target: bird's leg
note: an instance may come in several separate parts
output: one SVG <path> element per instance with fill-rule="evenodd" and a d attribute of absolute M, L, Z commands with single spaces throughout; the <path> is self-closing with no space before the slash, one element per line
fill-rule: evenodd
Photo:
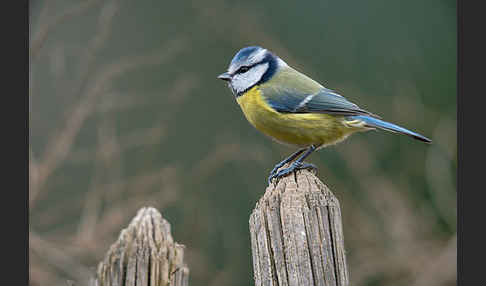
<path fill-rule="evenodd" d="M 268 179 L 269 184 L 271 183 L 271 179 L 276 178 L 278 178 L 286 175 L 298 169 L 316 169 L 318 168 L 314 165 L 309 163 L 303 163 L 304 159 L 317 149 L 315 145 L 311 145 L 307 150 L 301 157 L 291 164 L 291 166 L 285 169 L 281 170 L 276 173 L 272 173 Z M 282 165 L 292 160 L 306 149 L 303 149 L 296 152 L 290 156 L 290 157 L 283 161 Z"/>
<path fill-rule="evenodd" d="M 287 174 L 297 169 L 316 169 L 318 168 L 314 165 L 309 163 L 305 163 L 303 162 L 305 159 L 307 157 L 313 152 L 317 149 L 315 145 L 311 145 L 307 151 L 288 168 L 286 169 L 290 169 L 286 174 Z M 277 177 L 279 177 L 285 174 L 280 175 L 279 176 L 277 172 Z M 284 171 L 286 170 L 281 170 Z"/>
<path fill-rule="evenodd" d="M 278 170 L 280 168 L 285 164 L 293 160 L 303 152 L 306 150 L 307 150 L 307 148 L 303 148 L 299 150 L 290 155 L 290 156 L 279 163 L 275 165 L 275 166 L 272 170 L 270 174 L 270 175 L 274 175 Z"/>

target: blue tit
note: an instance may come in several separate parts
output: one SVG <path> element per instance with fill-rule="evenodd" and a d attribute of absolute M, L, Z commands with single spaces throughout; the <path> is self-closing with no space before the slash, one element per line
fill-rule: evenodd
<path fill-rule="evenodd" d="M 234 56 L 226 72 L 218 76 L 219 79 L 226 81 L 248 121 L 258 130 L 279 142 L 289 145 L 298 146 L 298 150 L 273 168 L 267 181 L 270 185 L 272 178 L 278 178 L 289 174 L 298 169 L 317 169 L 313 164 L 305 163 L 304 159 L 316 150 L 342 141 L 355 132 L 377 129 L 389 131 L 407 135 L 418 140 L 429 143 L 431 140 L 417 133 L 391 123 L 383 121 L 380 117 L 363 109 L 332 90 L 327 88 L 291 67 L 279 57 L 264 48 L 256 46 L 250 46 L 242 49 Z M 293 161 L 288 168 L 279 170 L 284 164 Z"/>

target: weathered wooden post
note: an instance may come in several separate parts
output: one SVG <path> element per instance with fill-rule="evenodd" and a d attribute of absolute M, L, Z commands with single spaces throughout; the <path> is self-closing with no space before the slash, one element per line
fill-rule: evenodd
<path fill-rule="evenodd" d="M 312 285 L 349 285 L 349 281 L 344 246 L 340 206 L 338 201 L 332 193 L 314 174 L 307 170 L 299 170 L 294 174 L 281 178 L 276 185 L 268 186 L 263 197 L 259 200 L 250 217 L 249 225 L 250 229 L 253 261 L 254 279 L 256 286 L 265 285 L 297 285 L 301 286 Z"/>
<path fill-rule="evenodd" d="M 184 246 L 175 242 L 174 241 L 171 234 L 170 225 L 155 208 L 150 207 L 140 209 L 127 228 L 122 231 L 117 241 L 111 246 L 104 259 L 98 266 L 96 277 L 91 283 L 92 286 L 136 286 L 187 286 L 188 282 L 189 270 L 183 260 L 184 250 Z"/>

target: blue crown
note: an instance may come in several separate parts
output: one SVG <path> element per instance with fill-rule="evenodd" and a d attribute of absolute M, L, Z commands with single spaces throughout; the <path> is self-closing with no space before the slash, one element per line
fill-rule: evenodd
<path fill-rule="evenodd" d="M 250 46 L 248 47 L 242 48 L 233 58 L 231 62 L 231 64 L 235 64 L 235 63 L 243 61 L 247 59 L 250 55 L 255 53 L 257 51 L 262 49 L 261 47 L 257 46 Z"/>

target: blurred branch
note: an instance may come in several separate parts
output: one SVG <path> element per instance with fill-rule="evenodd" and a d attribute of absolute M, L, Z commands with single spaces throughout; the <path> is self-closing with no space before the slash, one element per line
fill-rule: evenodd
<path fill-rule="evenodd" d="M 66 157 L 72 147 L 74 140 L 85 120 L 95 109 L 95 103 L 99 96 L 105 91 L 105 87 L 113 81 L 117 77 L 131 70 L 150 65 L 158 65 L 163 63 L 173 57 L 175 53 L 180 51 L 182 47 L 182 40 L 173 40 L 161 51 L 146 55 L 136 56 L 108 65 L 95 74 L 93 81 L 88 87 L 79 102 L 72 111 L 66 121 L 65 127 L 59 132 L 51 137 L 48 141 L 47 148 L 39 165 L 38 178 L 36 184 L 32 186 L 29 204 L 32 205 L 49 176 L 56 170 L 59 165 Z"/>
<path fill-rule="evenodd" d="M 142 206 L 157 202 L 158 207 L 163 208 L 171 204 L 178 199 L 178 195 L 175 191 L 171 191 L 172 197 L 158 193 L 151 195 L 140 195 L 136 194 L 127 198 L 126 201 L 119 201 L 103 211 L 103 215 L 98 218 L 96 225 L 94 225 L 93 236 L 81 240 L 74 234 L 66 242 L 66 249 L 71 255 L 76 256 L 85 255 L 89 252 L 92 257 L 99 257 L 119 230 L 120 226 L 126 223 L 126 218 L 123 214 L 134 212 Z"/>
<path fill-rule="evenodd" d="M 96 229 L 97 237 L 105 237 L 115 232 L 119 225 L 124 223 L 125 218 L 122 214 L 132 212 L 144 205 L 156 202 L 159 208 L 164 208 L 171 204 L 179 198 L 180 198 L 179 185 L 179 180 L 176 178 L 171 178 L 171 171 L 165 168 L 156 172 L 146 175 L 137 176 L 127 183 L 127 189 L 133 190 L 133 194 L 123 199 L 115 202 L 104 212 L 102 217 L 98 220 L 98 224 Z M 147 189 L 156 186 L 158 191 L 151 194 L 147 194 Z"/>
<path fill-rule="evenodd" d="M 91 64 L 92 64 L 96 54 L 103 46 L 110 34 L 113 20 L 115 15 L 118 10 L 118 0 L 112 0 L 104 5 L 101 10 L 98 19 L 98 27 L 96 30 L 97 32 L 91 40 L 81 57 L 79 72 L 79 74 L 77 82 L 73 83 L 71 89 L 75 92 L 80 92 L 84 84 L 88 78 Z"/>
<path fill-rule="evenodd" d="M 99 49 L 109 33 L 112 19 L 117 9 L 116 2 L 112 1 L 104 6 L 100 14 L 97 32 L 88 46 L 84 55 L 80 58 L 81 66 L 82 66 L 78 82 L 72 90 L 76 93 L 80 91 L 82 84 L 86 78 L 89 65 L 92 61 L 94 53 Z M 74 7 L 66 12 L 65 14 L 50 24 L 41 25 L 40 32 L 40 36 L 37 37 L 40 46 L 47 36 L 49 28 L 60 23 L 64 20 L 81 12 L 89 8 L 95 1 L 90 0 L 85 2 L 81 5 Z M 39 190 L 41 189 L 43 184 L 50 173 L 46 168 L 47 158 L 42 161 L 45 164 L 40 166 L 36 165 L 36 171 L 31 178 L 33 182 L 31 185 L 30 199 L 30 203 L 34 201 Z M 66 132 L 69 130 L 77 132 L 76 128 L 67 129 L 63 134 L 73 137 L 72 133 Z M 43 15 L 47 14 L 46 10 L 48 5 L 46 4 Z M 55 149 L 50 151 L 55 155 Z M 78 118 L 78 122 L 79 122 L 85 121 Z M 32 92 L 30 92 L 29 99 L 31 99 Z M 70 123 L 75 125 L 76 120 Z M 36 46 L 34 41 L 34 52 Z M 86 114 L 91 113 L 86 110 Z M 77 125 L 82 126 L 79 123 Z"/>
<path fill-rule="evenodd" d="M 120 147 L 116 150 L 107 150 L 110 152 L 117 152 L 120 154 L 128 149 L 136 147 L 159 144 L 163 141 L 162 140 L 167 132 L 167 125 L 163 122 L 176 115 L 178 108 L 184 101 L 193 89 L 196 88 L 198 83 L 195 76 L 184 74 L 186 75 L 180 77 L 172 84 L 172 88 L 166 91 L 158 92 L 167 95 L 167 105 L 171 106 L 170 110 L 160 115 L 164 117 L 155 123 L 152 127 L 138 129 L 124 136 L 118 140 Z M 132 96 L 124 98 L 116 97 L 106 94 L 110 99 L 101 101 L 96 107 L 98 113 L 105 117 L 105 113 L 125 108 L 132 108 L 138 105 L 143 106 L 138 97 Z M 78 163 L 93 160 L 93 154 L 97 152 L 91 147 L 87 147 L 79 150 L 74 150 L 70 153 L 69 160 Z"/>
<path fill-rule="evenodd" d="M 415 280 L 411 285 L 419 286 L 440 285 L 444 285 L 448 283 L 455 282 L 457 274 L 456 272 L 457 260 L 457 234 L 455 234 L 449 241 L 439 255 L 435 258 L 429 259 L 435 263 L 428 263 L 417 276 Z"/>
<path fill-rule="evenodd" d="M 121 171 L 123 167 L 121 156 L 116 156 L 113 154 L 119 154 L 120 145 L 117 139 L 115 125 L 112 119 L 108 115 L 104 114 L 98 127 L 98 147 L 96 153 L 95 165 L 90 188 L 87 192 L 82 213 L 78 226 L 77 236 L 78 240 L 88 240 L 93 236 L 93 232 L 96 226 L 102 203 L 103 189 L 99 189 L 98 187 L 102 179 L 118 180 L 122 180 Z"/>
<path fill-rule="evenodd" d="M 70 8 L 62 14 L 53 20 L 49 22 L 40 23 L 40 26 L 34 38 L 32 39 L 30 47 L 30 57 L 31 61 L 34 60 L 40 50 L 45 42 L 49 33 L 54 27 L 75 16 L 84 12 L 96 4 L 100 0 L 86 0 L 78 5 Z M 46 15 L 47 8 L 44 8 L 42 15 Z"/>
<path fill-rule="evenodd" d="M 106 150 L 111 153 L 115 152 L 115 154 L 110 154 L 113 155 L 120 154 L 130 149 L 138 147 L 150 146 L 151 145 L 160 144 L 166 133 L 166 128 L 161 122 L 156 122 L 153 127 L 141 128 L 134 131 L 128 134 L 123 136 L 118 140 L 120 145 L 117 149 L 112 149 Z M 87 147 L 74 150 L 70 153 L 68 160 L 73 163 L 78 163 L 91 161 L 95 159 L 96 155 L 92 155 L 96 152 L 93 147 Z"/>
<path fill-rule="evenodd" d="M 446 116 L 442 116 L 434 129 L 433 136 L 436 143 L 428 149 L 425 155 L 425 178 L 430 187 L 428 190 L 431 198 L 438 212 L 451 229 L 455 229 L 456 225 L 457 210 L 456 203 L 456 180 L 457 158 L 455 152 L 457 149 L 456 138 L 456 121 Z"/>
<path fill-rule="evenodd" d="M 38 185 L 39 171 L 38 164 L 36 159 L 34 155 L 31 147 L 29 145 L 29 184 L 30 186 L 34 186 Z M 30 193 L 29 196 L 30 198 Z"/>
<path fill-rule="evenodd" d="M 140 98 L 139 93 L 125 93 L 121 94 L 117 92 L 112 95 L 106 96 L 112 100 L 104 100 L 97 105 L 96 110 L 99 114 L 115 112 L 122 111 L 133 108 L 146 106 L 150 104 L 146 99 Z"/>
<path fill-rule="evenodd" d="M 199 182 L 214 173 L 225 164 L 232 161 L 243 161 L 250 160 L 256 162 L 264 162 L 267 155 L 261 148 L 253 146 L 246 146 L 236 142 L 234 143 L 223 143 L 216 145 L 207 156 L 201 159 L 195 164 L 193 166 L 190 172 L 191 181 L 192 183 Z"/>
<path fill-rule="evenodd" d="M 70 256 L 65 254 L 64 250 L 58 249 L 55 245 L 44 240 L 35 232 L 31 230 L 29 233 L 29 248 L 34 252 L 40 257 L 41 257 L 50 264 L 67 274 L 77 281 L 86 281 L 95 274 Z M 78 284 L 83 286 L 87 282 Z"/>
<path fill-rule="evenodd" d="M 158 170 L 151 172 L 147 172 L 143 174 L 124 179 L 123 181 L 114 182 L 105 184 L 99 186 L 100 189 L 109 190 L 118 190 L 124 187 L 134 193 L 139 194 L 143 194 L 147 189 L 151 187 L 156 186 L 161 189 L 168 190 L 172 189 L 176 186 L 174 178 L 175 178 L 177 173 L 173 167 L 165 167 Z M 116 201 L 111 201 L 112 204 L 117 203 Z"/>
<path fill-rule="evenodd" d="M 123 214 L 128 212 L 135 211 L 143 205 L 157 202 L 158 207 L 164 208 L 180 198 L 180 183 L 177 170 L 173 167 L 166 167 L 156 171 L 129 178 L 120 178 L 119 181 L 103 184 L 98 181 L 93 181 L 92 187 L 86 196 L 86 200 L 82 216 L 78 225 L 78 231 L 70 240 L 68 251 L 74 255 L 80 255 L 89 251 L 92 253 L 99 254 L 101 249 L 106 246 L 103 242 L 107 239 L 111 240 L 112 236 L 120 225 L 125 223 L 126 218 Z M 101 210 L 101 206 L 105 201 L 110 206 Z M 121 190 L 129 190 L 123 193 L 123 197 Z M 56 233 L 50 233 L 55 237 Z"/>

